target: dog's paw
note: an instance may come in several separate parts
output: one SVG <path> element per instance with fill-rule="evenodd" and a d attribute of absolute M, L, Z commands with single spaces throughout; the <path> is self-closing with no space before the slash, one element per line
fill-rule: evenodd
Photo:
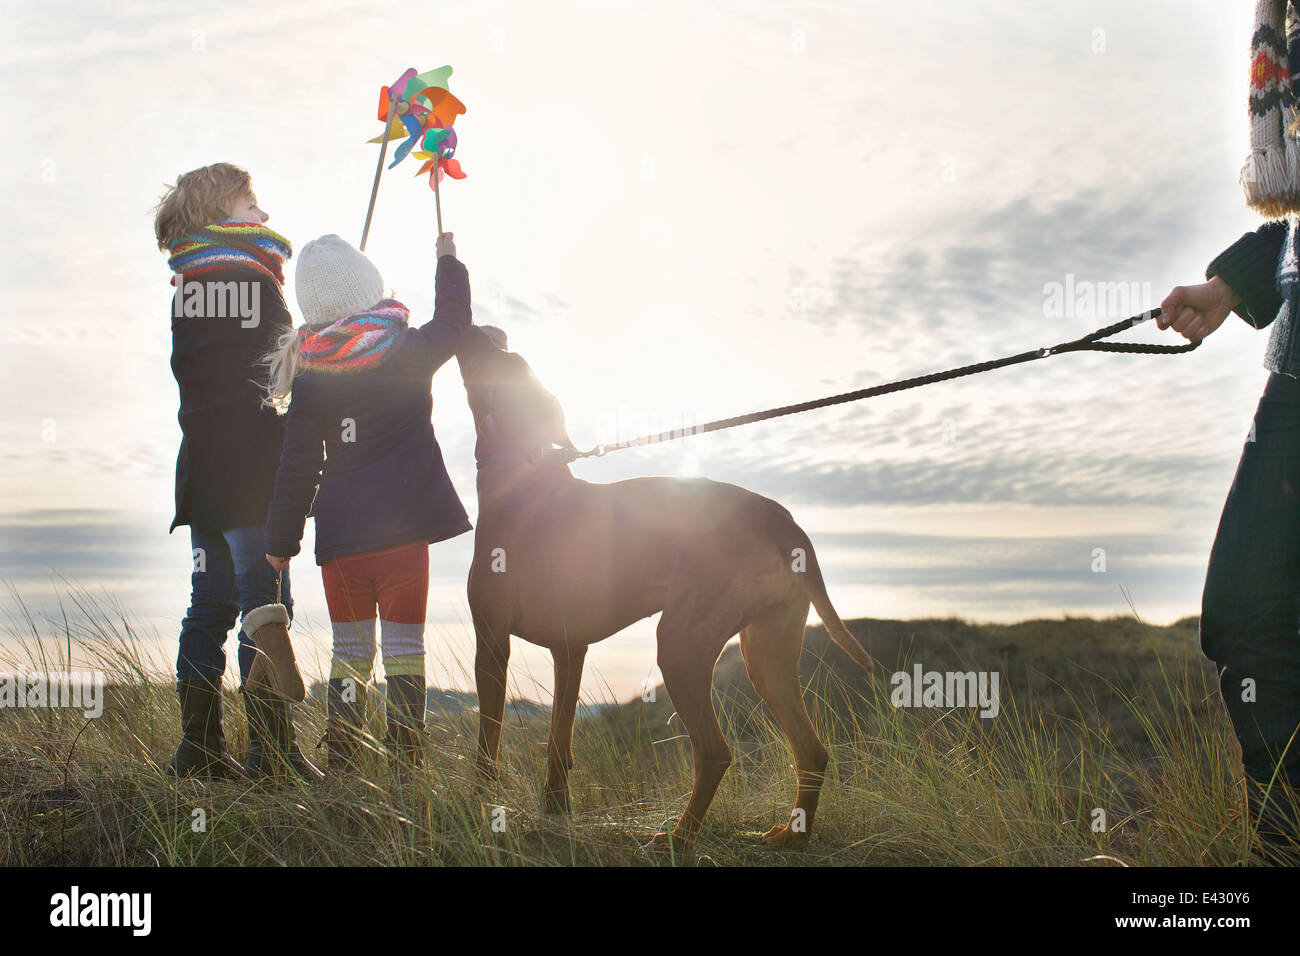
<path fill-rule="evenodd" d="M 694 856 L 694 840 L 666 832 L 659 832 L 642 848 L 646 853 L 657 860 L 665 862 L 671 859 L 679 864 L 690 862 Z"/>
<path fill-rule="evenodd" d="M 572 810 L 572 802 L 568 791 L 548 791 L 544 793 L 543 806 L 543 813 L 550 815 L 557 815 L 570 814 Z"/>
<path fill-rule="evenodd" d="M 802 846 L 808 842 L 810 835 L 807 831 L 795 831 L 788 825 L 776 825 L 763 835 L 762 842 L 766 848 L 788 848 Z"/>
<path fill-rule="evenodd" d="M 667 857 L 672 855 L 674 851 L 672 836 L 667 832 L 658 832 L 643 848 L 647 854 L 656 857 Z"/>

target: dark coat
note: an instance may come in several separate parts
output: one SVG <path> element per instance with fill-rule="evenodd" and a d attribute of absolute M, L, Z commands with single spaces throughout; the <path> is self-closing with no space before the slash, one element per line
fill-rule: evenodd
<path fill-rule="evenodd" d="M 1233 311 L 1255 328 L 1261 329 L 1273 322 L 1283 303 L 1276 285 L 1278 263 L 1287 232 L 1286 222 L 1274 221 L 1266 223 L 1254 232 L 1245 234 L 1234 244 L 1214 258 L 1206 271 L 1206 278 L 1220 277 L 1241 297 L 1241 301 Z"/>
<path fill-rule="evenodd" d="M 280 334 L 293 326 L 278 282 L 251 269 L 236 266 L 185 284 L 238 283 L 250 304 L 255 286 L 258 306 L 255 325 L 248 327 L 235 309 L 213 308 L 215 314 L 184 316 L 184 302 L 175 301 L 184 294 L 179 288 L 173 301 L 171 367 L 179 388 L 180 406 L 178 417 L 183 436 L 176 464 L 175 513 L 170 530 L 186 524 L 211 533 L 264 523 L 284 437 L 281 417 L 262 404 L 265 369 L 258 366 L 264 355 L 273 350 Z M 216 305 L 222 299 L 205 295 L 201 301 Z"/>
<path fill-rule="evenodd" d="M 435 317 L 425 325 L 402 330 L 375 369 L 346 374 L 302 370 L 294 380 L 283 449 L 267 522 L 266 553 L 285 557 L 298 554 L 308 511 L 316 520 L 316 558 L 318 565 L 346 555 L 389 549 L 419 541 L 436 542 L 473 529 L 447 473 L 432 425 L 431 377 L 453 355 L 463 331 L 472 324 L 468 272 L 454 256 L 443 256 L 437 261 Z"/>
<path fill-rule="evenodd" d="M 1284 263 L 1282 253 L 1288 239 L 1287 222 L 1268 222 L 1253 233 L 1248 233 L 1217 257 L 1206 270 L 1207 279 L 1218 276 L 1241 298 L 1233 310 L 1255 328 L 1272 326 L 1262 365 L 1272 372 L 1300 378 L 1300 309 L 1294 301 L 1287 309 L 1281 290 L 1280 279 L 1284 269 L 1295 268 Z"/>

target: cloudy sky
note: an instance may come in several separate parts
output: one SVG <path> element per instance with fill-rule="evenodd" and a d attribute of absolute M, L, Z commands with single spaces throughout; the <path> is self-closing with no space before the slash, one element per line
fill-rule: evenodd
<path fill-rule="evenodd" d="M 476 322 L 499 324 L 566 408 L 572 437 L 582 447 L 992 358 L 1074 338 L 1126 315 L 1110 308 L 1052 309 L 1052 287 L 1122 283 L 1134 312 L 1158 303 L 1173 284 L 1198 281 L 1212 256 L 1255 224 L 1236 183 L 1245 148 L 1249 0 L 847 3 L 377 2 L 67 3 L 3 0 L 0 94 L 7 122 L 0 194 L 5 214 L 0 502 L 0 604 L 48 613 L 65 578 L 117 602 L 168 659 L 188 596 L 189 537 L 167 534 L 179 427 L 169 362 L 168 271 L 153 242 L 151 205 L 180 172 L 223 159 L 248 167 L 271 224 L 298 245 L 325 232 L 358 241 L 375 162 L 377 90 L 407 67 L 455 66 L 451 88 L 469 109 L 457 122 L 466 180 L 444 188 L 444 219 L 472 276 Z M 1234 317 L 1197 352 L 1182 356 L 1070 355 L 923 389 L 577 464 L 575 474 L 597 482 L 650 474 L 702 474 L 778 498 L 812 534 L 840 615 L 995 620 L 1129 613 L 1124 588 L 1144 618 L 1161 624 L 1197 611 L 1209 545 L 1266 372 L 1260 366 L 1265 337 Z M 434 200 L 411 161 L 384 175 L 368 251 L 394 292 L 420 317 L 433 309 Z M 464 589 L 471 539 L 434 546 L 429 631 L 432 683 L 460 683 L 473 646 Z M 434 380 L 434 423 L 454 482 L 474 514 L 473 428 L 454 362 Z M 588 689 L 629 695 L 652 673 L 653 620 L 592 651 Z M 328 627 L 317 568 L 305 557 L 292 565 L 307 655 L 328 658 Z M 547 655 L 515 642 L 520 692 L 550 691 Z M 1181 343 L 1149 324 L 1125 337 Z"/>

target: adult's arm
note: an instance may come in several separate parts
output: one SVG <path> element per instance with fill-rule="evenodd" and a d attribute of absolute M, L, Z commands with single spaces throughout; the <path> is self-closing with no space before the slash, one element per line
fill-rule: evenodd
<path fill-rule="evenodd" d="M 1276 287 L 1277 266 L 1287 231 L 1286 222 L 1268 222 L 1252 233 L 1248 233 L 1213 259 L 1205 271 L 1207 280 L 1218 277 L 1228 285 L 1241 299 L 1232 310 L 1253 327 L 1259 329 L 1266 327 L 1274 320 L 1283 303 Z"/>

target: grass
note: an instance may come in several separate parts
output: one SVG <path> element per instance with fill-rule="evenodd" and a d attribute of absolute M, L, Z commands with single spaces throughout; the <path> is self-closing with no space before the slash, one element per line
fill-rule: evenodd
<path fill-rule="evenodd" d="M 849 622 L 889 673 L 918 661 L 928 669 L 999 669 L 1002 679 L 999 715 L 987 720 L 968 708 L 907 709 L 891 706 L 888 678 L 861 676 L 817 626 L 807 631 L 802 669 L 809 712 L 833 756 L 811 843 L 799 850 L 765 851 L 757 837 L 788 814 L 795 780 L 787 744 L 748 683 L 734 646 L 718 662 L 715 696 L 735 757 L 706 821 L 695 864 L 728 866 L 809 865 L 1230 865 L 1251 862 L 1236 746 L 1209 666 L 1195 649 L 1193 618 L 1162 629 L 1118 617 L 979 626 L 960 621 Z M 64 671 L 74 656 L 107 675 L 106 705 L 98 720 L 69 709 L 0 709 L 0 863 L 7 865 L 653 865 L 641 846 L 680 815 L 691 786 L 690 746 L 662 686 L 650 702 L 635 701 L 578 722 L 571 817 L 540 813 L 546 718 L 513 713 L 504 734 L 500 783 L 480 796 L 474 791 L 474 712 L 430 713 L 425 770 L 399 782 L 377 744 L 358 779 L 309 787 L 169 779 L 162 770 L 177 740 L 179 715 L 172 683 L 146 665 L 141 643 L 122 614 L 82 593 L 72 596 L 80 625 L 63 622 L 59 641 L 45 639 L 30 616 L 9 624 L 31 670 Z M 323 705 L 315 696 L 297 710 L 298 739 L 310 757 L 324 725 Z M 246 744 L 246 728 L 237 693 L 225 694 L 227 742 L 237 756 Z M 382 740 L 382 714 L 374 712 L 370 730 Z"/>

